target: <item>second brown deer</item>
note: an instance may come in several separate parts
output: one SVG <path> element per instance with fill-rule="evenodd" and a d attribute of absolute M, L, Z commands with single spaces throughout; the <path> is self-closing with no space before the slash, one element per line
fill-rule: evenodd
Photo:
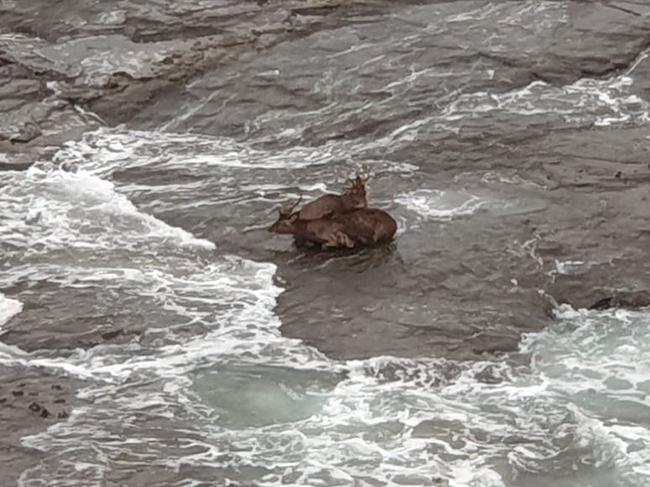
<path fill-rule="evenodd" d="M 348 180 L 349 185 L 342 194 L 338 195 L 334 194 L 325 194 L 310 202 L 305 205 L 298 211 L 298 219 L 308 221 L 321 219 L 367 207 L 367 196 L 365 184 L 368 178 L 363 178 L 358 175 L 354 180 Z"/>

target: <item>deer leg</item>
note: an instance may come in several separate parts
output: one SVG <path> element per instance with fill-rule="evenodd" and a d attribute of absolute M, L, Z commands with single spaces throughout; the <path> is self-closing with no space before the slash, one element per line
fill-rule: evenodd
<path fill-rule="evenodd" d="M 351 242 L 346 235 L 339 231 L 333 231 L 327 235 L 326 241 L 322 245 L 322 249 L 328 249 L 344 247 L 349 247 Z"/>
<path fill-rule="evenodd" d="M 322 244 L 322 249 L 328 249 L 337 248 L 340 246 L 337 240 L 328 240 Z"/>
<path fill-rule="evenodd" d="M 336 232 L 335 235 L 336 240 L 339 245 L 342 246 L 349 248 L 353 248 L 355 245 L 353 240 L 346 234 L 342 232 Z"/>

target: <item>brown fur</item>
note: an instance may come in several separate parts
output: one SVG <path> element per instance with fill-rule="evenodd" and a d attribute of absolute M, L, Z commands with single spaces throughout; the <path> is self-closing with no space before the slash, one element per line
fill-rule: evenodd
<path fill-rule="evenodd" d="M 367 207 L 367 195 L 365 185 L 365 180 L 358 175 L 354 180 L 350 180 L 350 186 L 340 195 L 330 194 L 326 194 L 304 205 L 299 212 L 299 219 L 304 220 L 316 220 L 329 217 L 336 214 L 345 213 Z"/>
<path fill-rule="evenodd" d="M 268 230 L 271 232 L 279 234 L 290 234 L 294 236 L 297 241 L 302 243 L 311 242 L 318 244 L 325 248 L 347 247 L 350 248 L 354 247 L 354 243 L 343 231 L 344 225 L 328 219 L 308 220 L 302 220 L 298 218 L 298 212 L 288 215 L 280 215 L 280 217 Z"/>
<path fill-rule="evenodd" d="M 274 233 L 293 235 L 298 243 L 312 242 L 324 248 L 351 248 L 387 242 L 392 240 L 397 228 L 395 220 L 386 212 L 379 209 L 366 208 L 335 215 L 331 219 L 303 220 L 299 218 L 298 212 L 290 214 L 281 214 L 279 219 L 268 230 Z"/>
<path fill-rule="evenodd" d="M 365 208 L 347 213 L 333 216 L 331 220 L 334 224 L 338 224 L 342 225 L 341 231 L 345 234 L 358 245 L 370 245 L 387 242 L 391 241 L 396 233 L 397 227 L 396 221 L 384 210 L 373 208 Z"/>

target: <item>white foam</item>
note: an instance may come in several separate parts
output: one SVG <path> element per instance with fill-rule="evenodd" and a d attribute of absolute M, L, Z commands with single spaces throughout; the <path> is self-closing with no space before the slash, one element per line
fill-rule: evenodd
<path fill-rule="evenodd" d="M 600 126 L 606 126 L 630 121 L 643 122 L 650 120 L 650 104 L 628 90 L 633 83 L 633 79 L 626 76 L 620 76 L 605 80 L 581 79 L 571 84 L 557 87 L 541 81 L 535 81 L 522 88 L 504 93 L 476 92 L 461 95 L 449 104 L 439 117 L 449 121 L 460 120 L 467 116 L 474 117 L 484 113 L 502 111 L 526 116 L 549 114 L 555 117 L 559 116 L 572 123 L 593 123 Z"/>
<path fill-rule="evenodd" d="M 588 264 L 583 261 L 572 261 L 570 260 L 564 261 L 554 260 L 555 268 L 555 273 L 562 275 L 568 275 L 576 273 L 585 267 L 588 267 Z"/>
<path fill-rule="evenodd" d="M 154 217 L 141 212 L 123 195 L 115 191 L 113 184 L 81 169 L 73 173 L 59 169 L 41 169 L 33 167 L 27 171 L 10 176 L 0 197 L 0 239 L 28 253 L 50 251 L 63 248 L 100 249 L 131 248 L 135 245 L 151 245 L 152 241 L 159 243 L 169 240 L 180 246 L 214 249 L 213 243 L 203 239 L 197 239 L 188 232 L 168 225 Z"/>
<path fill-rule="evenodd" d="M 325 164 L 331 160 L 333 155 L 328 149 L 319 152 L 313 148 L 296 146 L 275 152 L 263 151 L 235 141 L 229 138 L 195 134 L 179 134 L 150 131 L 138 131 L 102 128 L 94 132 L 87 132 L 80 141 L 67 143 L 55 156 L 55 160 L 76 164 L 83 164 L 83 168 L 102 177 L 118 169 L 136 168 L 155 164 L 156 169 L 174 169 L 193 167 L 209 168 L 270 170 L 277 169 L 289 170 Z"/>
<path fill-rule="evenodd" d="M 421 131 L 449 132 L 457 135 L 470 119 L 485 119 L 485 123 L 489 123 L 489 118 L 504 113 L 522 116 L 521 124 L 546 124 L 559 121 L 572 126 L 622 126 L 629 123 L 644 124 L 650 122 L 650 104 L 632 91 L 633 79 L 626 75 L 622 75 L 603 80 L 583 78 L 565 86 L 556 86 L 540 81 L 534 81 L 524 87 L 501 93 L 482 91 L 468 93 L 454 92 L 445 98 L 450 101 L 438 113 L 410 121 L 387 136 L 378 141 L 378 145 L 386 146 L 397 143 L 409 143 L 419 139 Z"/>
<path fill-rule="evenodd" d="M 133 376 L 153 374 L 159 377 L 177 378 L 201 364 L 218 363 L 245 356 L 250 363 L 278 364 L 313 368 L 328 367 L 330 362 L 314 350 L 305 347 L 297 340 L 284 339 L 279 333 L 279 321 L 272 311 L 281 289 L 273 284 L 274 265 L 253 262 L 233 256 L 219 262 L 200 267 L 177 258 L 168 258 L 167 264 L 173 267 L 176 274 L 153 266 L 146 270 L 134 268 L 78 267 L 73 265 L 46 264 L 25 266 L 14 269 L 11 282 L 37 280 L 49 275 L 48 281 L 69 288 L 96 288 L 100 286 L 108 292 L 112 290 L 131 290 L 141 296 L 154 298 L 173 316 L 177 316 L 179 326 L 192 322 L 203 323 L 207 333 L 190 339 L 174 338 L 174 326 L 167 328 L 164 339 L 153 355 L 146 353 L 147 348 L 134 343 L 126 348 L 98 347 L 64 358 L 42 358 L 18 352 L 2 354 L 5 361 L 25 366 L 58 368 L 74 375 L 112 382 L 122 382 Z"/>
<path fill-rule="evenodd" d="M 2 326 L 6 323 L 14 316 L 21 312 L 23 308 L 23 304 L 19 301 L 15 299 L 7 298 L 4 294 L 0 293 L 0 331 Z"/>
<path fill-rule="evenodd" d="M 189 442 L 197 452 L 166 458 L 166 465 L 177 470 L 182 465 L 239 470 L 253 464 L 266 466 L 271 472 L 254 482 L 258 485 L 310 485 L 336 478 L 345 483 L 365 478 L 384 485 L 399 484 L 401 479 L 411 479 L 414 484 L 425 485 L 432 477 L 444 479 L 454 486 L 501 486 L 510 485 L 498 472 L 507 466 L 515 477 L 552 471 L 555 457 L 614 468 L 613 477 L 627 482 L 640 479 L 647 473 L 648 449 L 639 448 L 627 453 L 629 445 L 650 444 L 648 428 L 601 421 L 588 404 L 574 403 L 575 384 L 583 389 L 594 387 L 593 379 L 583 375 L 579 382 L 568 379 L 576 368 L 567 362 L 556 369 L 563 375 L 548 375 L 546 364 L 535 357 L 532 370 L 515 370 L 505 363 L 469 363 L 427 359 L 420 360 L 381 357 L 336 364 L 323 360 L 318 367 L 325 373 L 346 369 L 347 377 L 325 392 L 320 410 L 303 419 L 261 427 L 232 429 L 221 426 L 218 420 L 201 425 L 200 439 Z M 161 349 L 163 356 L 114 366 L 138 375 L 145 372 L 161 375 L 169 385 L 180 380 L 179 387 L 167 387 L 164 393 L 142 395 L 124 390 L 120 397 L 106 396 L 97 390 L 86 393 L 96 400 L 95 408 L 75 418 L 76 423 L 60 431 L 29 438 L 27 445 L 42 448 L 55 446 L 65 454 L 95 465 L 86 437 L 109 435 L 108 417 L 100 415 L 101 405 L 127 411 L 156 409 L 180 401 L 187 412 L 205 420 L 214 412 L 190 392 L 181 377 L 197 366 L 209 366 L 208 348 L 215 346 L 214 360 L 227 349 L 218 345 L 218 338 L 208 336 L 204 352 L 197 342 L 189 347 L 188 363 L 182 364 L 183 347 L 179 347 L 173 360 L 164 357 L 171 349 Z M 551 353 L 570 354 L 576 344 L 571 334 L 565 345 L 566 330 L 560 327 L 527 337 L 523 350 L 535 355 Z M 573 322 L 577 319 L 598 319 L 604 315 L 561 309 L 561 318 Z M 629 319 L 647 319 L 647 315 L 616 312 L 604 316 L 616 319 L 619 326 Z M 427 435 L 413 436 L 414 430 L 424 421 L 443 422 Z M 476 374 L 491 366 L 494 383 L 477 382 Z M 294 363 L 278 361 L 287 367 L 283 382 L 290 392 Z M 148 441 L 132 435 L 129 444 L 119 443 L 122 450 Z M 149 445 L 151 457 L 166 456 L 164 447 Z M 213 445 L 228 445 L 229 459 L 223 464 L 222 452 Z M 239 363 L 250 360 L 241 347 Z M 281 337 L 273 346 L 280 350 L 285 347 Z M 593 321 L 579 329 L 588 334 Z M 593 358 L 606 367 L 602 354 Z M 95 443 L 93 448 L 107 451 L 107 447 Z M 268 408 L 275 400 L 266 396 Z M 92 364 L 95 372 L 107 372 Z M 270 353 L 260 364 L 273 357 Z M 305 370 L 315 370 L 312 363 Z M 270 335 L 259 335 L 265 341 Z"/>
<path fill-rule="evenodd" d="M 576 419 L 577 433 L 593 449 L 596 461 L 602 464 L 610 462 L 616 463 L 618 474 L 630 485 L 641 485 L 636 483 L 647 477 L 650 460 L 650 424 L 647 420 L 648 405 L 647 392 L 642 388 L 650 374 L 650 313 L 624 310 L 596 311 L 576 310 L 564 305 L 557 309 L 558 325 L 537 334 L 529 335 L 522 344 L 522 350 L 533 353 L 535 368 L 547 391 L 571 401 L 570 411 Z"/>
<path fill-rule="evenodd" d="M 410 210 L 425 218 L 447 221 L 456 218 L 471 215 L 478 211 L 486 202 L 472 194 L 461 191 L 447 191 L 437 190 L 421 189 L 412 192 L 398 195 L 395 198 L 395 202 L 403 205 Z"/>

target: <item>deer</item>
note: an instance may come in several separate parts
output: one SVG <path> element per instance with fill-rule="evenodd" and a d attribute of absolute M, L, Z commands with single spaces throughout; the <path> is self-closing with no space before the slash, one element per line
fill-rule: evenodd
<path fill-rule="evenodd" d="M 345 248 L 349 249 L 388 242 L 392 240 L 397 230 L 397 225 L 394 219 L 384 210 L 373 208 L 362 208 L 347 212 L 334 214 L 329 218 L 306 220 L 299 218 L 300 211 L 294 211 L 303 198 L 300 197 L 297 202 L 287 208 L 280 208 L 278 220 L 268 228 L 268 231 L 279 234 L 289 234 L 294 236 L 296 245 L 305 245 L 309 243 L 320 246 L 324 249 Z"/>
<path fill-rule="evenodd" d="M 350 212 L 334 215 L 330 220 L 335 224 L 342 225 L 341 232 L 354 242 L 355 246 L 369 246 L 392 241 L 397 229 L 397 223 L 391 215 L 382 209 L 374 208 L 364 208 Z"/>
<path fill-rule="evenodd" d="M 367 197 L 365 184 L 369 177 L 362 178 L 359 174 L 354 180 L 350 179 L 347 180 L 349 186 L 345 188 L 344 192 L 340 195 L 332 194 L 325 194 L 308 203 L 301 208 L 298 213 L 298 219 L 306 221 L 317 220 L 331 217 L 332 215 L 345 213 L 367 207 Z"/>
<path fill-rule="evenodd" d="M 301 196 L 294 204 L 287 208 L 279 208 L 279 219 L 269 227 L 267 231 L 278 234 L 288 234 L 293 235 L 298 246 L 303 246 L 309 243 L 319 245 L 325 249 L 330 248 L 345 247 L 350 248 L 354 247 L 354 243 L 343 231 L 343 225 L 324 218 L 306 220 L 300 219 L 300 211 L 294 212 L 294 209 L 299 205 L 302 200 Z"/>

